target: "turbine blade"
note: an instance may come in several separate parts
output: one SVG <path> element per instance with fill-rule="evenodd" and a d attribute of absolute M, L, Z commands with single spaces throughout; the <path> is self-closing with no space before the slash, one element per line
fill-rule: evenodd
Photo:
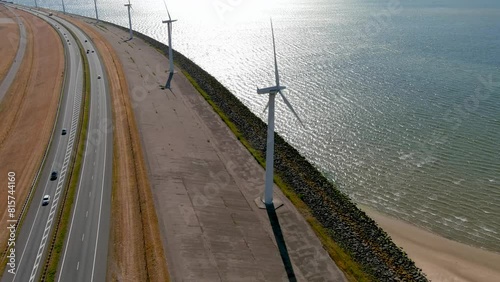
<path fill-rule="evenodd" d="M 273 26 L 272 22 L 272 18 L 270 19 L 271 25 L 272 34 L 273 44 L 274 59 L 275 71 L 276 84 L 279 88 L 280 85 L 279 80 L 279 76 L 277 60 L 276 52 L 275 41 Z"/>
<path fill-rule="evenodd" d="M 268 110 L 269 105 L 269 101 L 268 101 L 264 110 L 263 109 L 263 113 L 266 112 L 267 108 Z"/>
<path fill-rule="evenodd" d="M 168 8 L 165 0 L 163 0 L 164 4 L 165 7 L 169 18 L 169 20 L 171 20 L 171 16 L 170 16 Z"/>
<path fill-rule="evenodd" d="M 305 129 L 305 126 L 300 118 L 290 103 L 287 99 L 283 94 L 281 90 L 280 89 L 279 93 L 283 99 L 285 103 L 295 116 L 299 121 L 303 128 L 304 127 Z"/>

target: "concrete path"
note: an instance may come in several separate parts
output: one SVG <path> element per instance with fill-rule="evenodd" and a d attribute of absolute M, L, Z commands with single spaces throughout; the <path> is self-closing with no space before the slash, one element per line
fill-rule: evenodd
<path fill-rule="evenodd" d="M 22 21 L 12 8 L 5 6 L 8 9 L 15 15 L 17 22 L 19 26 L 20 35 L 19 40 L 20 38 L 18 50 L 15 58 L 7 74 L 4 79 L 0 83 L 0 103 L 11 85 L 14 79 L 23 60 L 27 42 L 26 31 L 24 25 Z"/>
<path fill-rule="evenodd" d="M 112 43 L 123 63 L 140 132 L 153 191 L 170 273 L 174 281 L 288 281 L 274 238 L 266 211 L 257 208 L 253 200 L 264 190 L 264 171 L 234 136 L 201 96 L 179 71 L 173 78 L 173 92 L 158 88 L 166 82 L 168 63 L 165 57 L 140 39 L 124 42 L 128 37 L 128 33 L 106 24 L 106 29 L 98 28 L 101 33 Z M 345 281 L 344 276 L 330 258 L 304 219 L 276 187 L 274 195 L 285 203 L 277 212 L 298 281 Z"/>

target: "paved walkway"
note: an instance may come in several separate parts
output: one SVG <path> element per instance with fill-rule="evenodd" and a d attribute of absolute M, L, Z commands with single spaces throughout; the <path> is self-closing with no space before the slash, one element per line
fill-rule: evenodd
<path fill-rule="evenodd" d="M 158 88 L 166 82 L 168 63 L 166 58 L 139 38 L 125 43 L 128 33 L 108 25 L 105 29 L 99 28 L 100 32 L 110 41 L 117 51 L 124 66 L 148 166 L 170 273 L 174 281 L 287 281 L 285 270 L 278 251 L 266 211 L 257 208 L 253 200 L 264 190 L 264 171 L 181 73 L 175 75 L 173 81 L 173 92 Z M 285 203 L 277 212 L 298 281 L 345 281 L 344 276 L 329 257 L 308 225 L 288 200 L 275 187 L 275 195 Z"/>
<path fill-rule="evenodd" d="M 18 50 L 16 54 L 15 58 L 8 72 L 4 78 L 0 83 L 0 103 L 7 92 L 15 78 L 17 74 L 19 68 L 23 60 L 27 42 L 26 31 L 24 25 L 22 21 L 14 10 L 6 6 L 3 6 L 13 13 L 16 18 L 17 23 L 19 26 L 19 34 L 20 32 L 19 40 L 20 38 Z M 8 35 L 7 37 L 12 36 Z"/>

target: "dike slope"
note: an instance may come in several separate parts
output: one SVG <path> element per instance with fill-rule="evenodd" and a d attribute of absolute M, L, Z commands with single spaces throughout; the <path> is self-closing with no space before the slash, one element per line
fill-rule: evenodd
<path fill-rule="evenodd" d="M 279 176 L 302 200 L 310 209 L 318 221 L 329 230 L 331 237 L 339 244 L 376 279 L 382 281 L 427 281 L 426 277 L 408 256 L 400 248 L 395 245 L 387 234 L 375 222 L 362 211 L 344 194 L 297 151 L 280 136 L 275 133 L 275 175 Z M 176 65 L 191 76 L 201 88 L 208 94 L 210 98 L 224 113 L 259 156 L 264 159 L 266 148 L 266 135 L 267 126 L 226 88 L 212 76 L 200 67 L 180 53 L 174 50 L 174 58 Z M 168 46 L 142 34 L 135 34 L 168 55 Z"/>
<path fill-rule="evenodd" d="M 382 281 L 428 281 L 425 276 L 404 251 L 397 247 L 386 233 L 369 217 L 362 211 L 344 194 L 297 151 L 280 136 L 275 133 L 275 175 L 279 176 L 301 199 L 309 208 L 318 221 L 327 228 L 332 238 L 372 275 L 376 279 Z M 254 114 L 226 88 L 212 76 L 186 57 L 174 50 L 174 59 L 177 66 L 190 75 L 193 79 L 235 126 L 241 135 L 241 139 L 245 139 L 261 158 L 264 158 L 266 149 L 266 124 Z M 164 53 L 168 55 L 168 46 L 140 33 L 134 33 L 139 37 Z"/>
<path fill-rule="evenodd" d="M 400 248 L 396 246 L 385 232 L 332 183 L 328 180 L 296 150 L 276 134 L 275 173 L 309 208 L 314 217 L 327 229 L 330 236 L 361 265 L 376 281 L 427 281 L 425 276 Z M 169 219 L 159 213 L 160 224 L 163 233 L 170 235 L 164 240 L 173 278 L 180 271 L 187 268 L 198 269 L 199 273 L 190 273 L 199 277 L 220 277 L 221 273 L 225 273 L 225 280 L 256 271 L 255 265 L 238 265 L 234 270 L 216 262 L 228 263 L 221 256 L 235 255 L 234 251 L 227 250 L 209 258 L 208 262 L 222 268 L 214 272 L 211 265 L 194 265 L 188 261 L 174 262 L 171 258 L 173 252 L 185 253 L 206 248 L 208 232 L 200 238 L 199 228 L 217 228 L 219 223 L 211 220 L 215 217 L 222 221 L 227 220 L 216 209 L 223 205 L 227 208 L 230 201 L 213 197 L 206 191 L 217 192 L 227 187 L 203 187 L 203 183 L 188 183 L 184 182 L 185 171 L 174 171 L 178 166 L 161 165 L 161 162 L 172 157 L 174 150 L 170 146 L 188 146 L 190 142 L 183 144 L 160 144 L 161 139 L 150 144 L 155 148 L 156 155 L 148 157 L 148 168 L 159 165 L 160 171 L 151 175 L 157 209 L 172 212 L 186 204 L 180 218 Z M 174 51 L 174 56 L 177 67 L 190 76 L 207 95 L 212 102 L 226 115 L 238 133 L 238 138 L 249 145 L 257 159 L 265 157 L 266 125 L 246 107 L 216 79 L 180 53 Z M 142 103 L 155 92 L 165 75 L 163 67 L 154 70 L 150 65 L 148 71 L 135 70 L 137 75 L 144 76 L 142 87 L 134 88 L 130 86 L 132 99 L 139 99 Z M 195 171 L 202 180 L 215 177 L 215 181 L 228 180 L 231 187 L 238 184 L 238 178 L 227 180 L 227 175 L 219 175 L 216 167 L 205 176 Z M 167 46 L 143 34 L 134 34 L 165 54 L 168 50 Z M 180 239 L 173 228 L 187 223 L 191 228 L 191 238 Z M 174 93 L 165 92 L 154 99 L 167 99 L 161 103 L 175 103 L 180 89 L 174 87 Z M 302 272 L 303 278 L 315 278 L 308 271 L 307 259 L 303 260 L 299 257 L 295 264 Z M 149 114 L 162 114 L 158 108 L 159 104 L 153 102 L 148 105 Z M 197 163 L 195 159 L 191 162 L 191 169 L 206 165 L 213 165 L 209 159 L 213 157 L 207 153 L 208 163 Z M 272 275 L 276 257 L 270 256 L 270 267 L 264 276 L 278 278 Z M 187 113 L 177 112 L 175 108 L 168 114 L 168 118 L 178 118 Z M 212 246 L 224 247 L 225 243 L 221 241 L 207 241 Z M 125 35 L 118 44 L 136 48 L 133 42 L 124 42 Z M 179 201 L 176 206 L 168 206 L 169 196 Z M 170 179 L 166 173 L 180 173 L 178 179 Z M 167 196 L 162 189 L 168 186 L 174 188 Z M 148 144 L 148 138 L 141 132 L 143 144 Z M 100 31 L 107 34 L 108 28 L 98 25 Z M 168 124 L 162 124 L 158 127 L 152 127 L 163 131 Z M 213 114 L 208 116 L 200 115 L 201 119 L 213 119 Z M 255 223 L 244 230 L 250 234 Z M 232 174 L 238 174 L 233 169 L 225 167 Z M 192 201 L 201 194 L 201 202 Z M 242 218 L 231 219 L 243 224 Z M 213 209 L 198 210 L 212 205 Z M 134 57 L 131 53 L 129 60 L 134 63 Z M 235 235 L 229 232 L 226 237 L 231 238 Z M 177 241 L 177 249 L 170 246 Z M 153 77 L 153 82 L 145 80 L 150 78 L 151 73 Z M 243 257 L 232 257 L 240 262 Z M 163 185 L 154 185 L 155 181 L 159 181 Z M 178 249 L 190 246 L 195 249 Z M 247 209 L 243 202 L 231 208 L 243 205 Z M 237 249 L 242 246 L 228 246 Z M 142 113 L 137 113 L 139 121 Z M 216 121 L 208 121 L 209 126 Z M 231 165 L 231 161 L 226 160 L 226 164 Z M 207 255 L 199 253 L 199 258 Z M 195 264 L 201 260 L 194 260 Z M 187 155 L 193 157 L 192 153 Z"/>

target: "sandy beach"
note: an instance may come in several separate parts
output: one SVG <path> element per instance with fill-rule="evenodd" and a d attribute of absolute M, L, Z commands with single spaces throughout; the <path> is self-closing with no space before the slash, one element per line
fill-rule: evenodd
<path fill-rule="evenodd" d="M 500 281 L 500 254 L 490 252 L 444 238 L 405 222 L 377 212 L 365 206 L 359 206 L 363 210 L 381 226 L 392 238 L 397 245 L 403 248 L 408 255 L 415 261 L 416 265 L 422 269 L 429 279 L 433 281 L 454 282 L 470 281 L 471 282 L 493 282 Z"/>

